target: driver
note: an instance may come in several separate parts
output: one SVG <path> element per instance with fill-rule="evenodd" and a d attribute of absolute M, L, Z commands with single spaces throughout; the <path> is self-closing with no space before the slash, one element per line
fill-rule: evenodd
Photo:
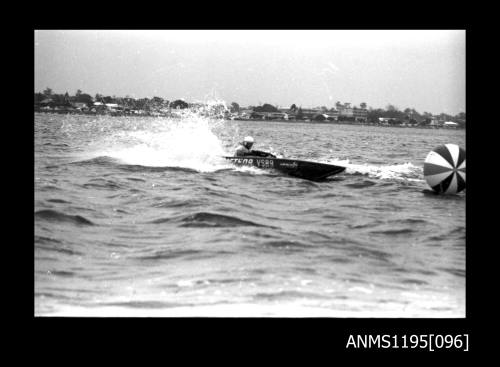
<path fill-rule="evenodd" d="M 246 136 L 236 149 L 235 156 L 254 156 L 267 157 L 271 157 L 276 158 L 273 154 L 265 152 L 254 150 L 251 149 L 254 143 L 254 139 L 250 136 Z"/>
<path fill-rule="evenodd" d="M 235 156 L 239 156 L 252 155 L 252 151 L 251 149 L 254 143 L 254 139 L 250 136 L 246 136 L 243 141 L 244 142 L 239 143 L 239 145 L 236 150 L 235 155 Z"/>

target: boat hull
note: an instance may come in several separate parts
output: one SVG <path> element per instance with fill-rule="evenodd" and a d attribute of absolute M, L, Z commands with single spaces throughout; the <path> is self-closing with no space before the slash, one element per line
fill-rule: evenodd
<path fill-rule="evenodd" d="M 274 169 L 292 176 L 312 180 L 321 180 L 344 171 L 345 167 L 338 166 L 327 164 L 291 159 L 287 159 L 252 156 L 246 156 L 244 157 L 225 157 L 226 159 L 239 166 L 253 166 L 265 169 Z"/>

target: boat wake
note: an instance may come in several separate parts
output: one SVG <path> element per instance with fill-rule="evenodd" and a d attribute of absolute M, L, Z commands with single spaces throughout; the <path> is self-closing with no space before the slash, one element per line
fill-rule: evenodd
<path fill-rule="evenodd" d="M 195 170 L 199 172 L 211 172 L 232 167 L 221 156 L 227 155 L 226 150 L 233 142 L 224 144 L 222 139 L 215 133 L 219 131 L 231 131 L 227 121 L 210 115 L 206 108 L 201 111 L 183 111 L 170 118 L 108 118 L 77 125 L 69 121 L 65 127 L 67 133 L 84 135 L 88 143 L 82 150 L 78 160 L 80 162 L 98 160 L 110 161 L 124 165 L 150 167 L 180 167 Z"/>
<path fill-rule="evenodd" d="M 345 174 L 358 175 L 364 175 L 373 178 L 385 180 L 396 180 L 416 182 L 424 182 L 423 175 L 423 171 L 421 167 L 416 166 L 409 162 L 400 164 L 386 165 L 356 164 L 350 163 L 348 159 L 344 160 L 334 160 L 322 161 L 322 163 L 332 164 L 346 167 Z"/>

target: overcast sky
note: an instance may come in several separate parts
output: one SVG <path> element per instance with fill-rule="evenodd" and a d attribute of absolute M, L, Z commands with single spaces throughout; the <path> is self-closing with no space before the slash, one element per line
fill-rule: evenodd
<path fill-rule="evenodd" d="M 137 98 L 158 96 L 170 100 L 182 98 L 188 101 L 215 99 L 238 103 L 243 106 L 265 103 L 288 107 L 293 103 L 306 107 L 324 106 L 333 107 L 336 101 L 349 102 L 356 105 L 363 102 L 374 108 L 384 108 L 390 103 L 401 109 L 408 107 L 424 112 L 456 114 L 465 110 L 465 30 L 444 31 L 364 30 L 357 31 L 279 30 L 105 31 L 61 31 L 39 30 L 35 32 L 35 92 L 51 87 L 55 93 L 69 92 L 72 96 L 79 89 L 93 96 L 98 93 L 123 97 L 127 95 Z"/>

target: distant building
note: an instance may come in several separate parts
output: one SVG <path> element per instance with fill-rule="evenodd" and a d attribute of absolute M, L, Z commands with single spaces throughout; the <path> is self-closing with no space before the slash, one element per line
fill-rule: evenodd
<path fill-rule="evenodd" d="M 367 109 L 359 108 L 356 107 L 352 109 L 353 117 L 354 115 L 355 121 L 357 121 L 366 122 L 368 113 Z"/>
<path fill-rule="evenodd" d="M 323 114 L 322 113 L 321 109 L 311 109 L 303 108 L 302 111 L 303 117 L 307 119 L 312 119 L 319 114 Z"/>
<path fill-rule="evenodd" d="M 389 125 L 391 121 L 395 121 L 397 119 L 395 118 L 385 118 L 379 117 L 378 119 L 380 124 L 385 125 Z"/>
<path fill-rule="evenodd" d="M 443 126 L 449 128 L 456 128 L 460 125 L 459 124 L 451 121 L 448 121 L 444 122 Z"/>
<path fill-rule="evenodd" d="M 86 109 L 88 108 L 87 104 L 82 102 L 73 102 L 72 105 L 75 109 L 81 110 Z"/>
<path fill-rule="evenodd" d="M 354 110 L 350 105 L 346 103 L 345 105 L 341 106 L 338 107 L 338 111 L 339 117 L 354 117 Z"/>
<path fill-rule="evenodd" d="M 40 102 L 39 103 L 40 106 L 44 109 L 46 109 L 53 108 L 55 105 L 54 101 L 50 98 L 46 98 Z"/>
<path fill-rule="evenodd" d="M 444 125 L 444 121 L 439 118 L 441 117 L 437 116 L 432 116 L 431 120 L 429 124 L 431 126 L 442 126 Z"/>
<path fill-rule="evenodd" d="M 288 120 L 288 114 L 283 112 L 268 112 L 270 113 L 265 113 L 267 114 L 266 118 L 269 119 L 281 119 Z"/>
<path fill-rule="evenodd" d="M 93 106 L 96 110 L 107 110 L 105 109 L 112 111 L 122 110 L 123 108 L 123 107 L 115 103 L 109 103 L 95 102 L 94 101 Z"/>

